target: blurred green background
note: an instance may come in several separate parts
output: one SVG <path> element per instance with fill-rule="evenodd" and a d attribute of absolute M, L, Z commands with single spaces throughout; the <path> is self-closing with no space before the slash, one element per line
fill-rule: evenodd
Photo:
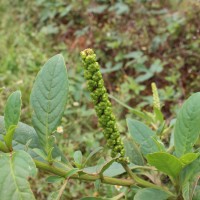
<path fill-rule="evenodd" d="M 59 0 L 55 1 L 45 0 L 0 0 L 0 88 L 4 87 L 0 102 L 0 114 L 3 115 L 5 101 L 10 93 L 18 89 L 22 91 L 23 107 L 21 121 L 31 124 L 31 110 L 29 106 L 29 96 L 35 76 L 47 59 L 58 53 L 62 53 L 65 59 L 70 81 L 70 91 L 69 98 L 62 124 L 64 131 L 58 137 L 59 146 L 69 160 L 72 160 L 74 150 L 81 150 L 85 156 L 99 145 L 105 145 L 102 132 L 98 127 L 97 121 L 84 80 L 79 54 L 81 50 L 89 47 L 94 49 L 97 54 L 108 92 L 124 103 L 134 108 L 143 109 L 151 111 L 152 100 L 151 83 L 156 82 L 163 105 L 162 110 L 167 119 L 173 119 L 183 101 L 194 92 L 199 91 L 200 73 L 200 2 L 196 0 L 101 0 Z M 64 193 L 63 199 L 79 199 L 84 196 L 93 196 L 103 195 L 108 197 L 116 195 L 118 191 L 115 186 L 102 186 L 98 192 L 94 188 L 94 184 L 70 180 Z M 39 173 L 37 180 L 32 180 L 32 188 L 37 199 L 51 199 L 51 192 L 60 188 L 60 184 L 46 184 L 44 173 Z M 128 113 L 127 109 L 112 100 L 121 133 L 125 134 L 127 130 L 124 119 Z"/>

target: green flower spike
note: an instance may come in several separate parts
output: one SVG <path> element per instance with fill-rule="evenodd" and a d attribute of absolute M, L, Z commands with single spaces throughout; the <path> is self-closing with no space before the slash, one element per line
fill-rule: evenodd
<path fill-rule="evenodd" d="M 153 107 L 159 110 L 161 110 L 160 101 L 157 88 L 156 84 L 154 82 L 151 84 L 153 96 Z"/>
<path fill-rule="evenodd" d="M 93 50 L 91 49 L 85 49 L 85 50 L 81 52 L 81 57 L 83 62 L 84 72 L 84 76 L 87 81 L 87 85 L 88 89 L 90 92 L 92 100 L 95 106 L 95 110 L 97 114 L 100 126 L 103 128 L 103 132 L 104 136 L 107 140 L 107 144 L 110 149 L 112 150 L 111 155 L 113 157 L 119 156 L 117 160 L 119 162 L 128 162 L 128 158 L 124 157 L 125 156 L 125 152 L 123 144 L 116 123 L 116 119 L 114 115 L 112 110 L 111 103 L 109 100 L 107 92 L 104 83 L 98 62 L 96 60 L 96 56 Z"/>

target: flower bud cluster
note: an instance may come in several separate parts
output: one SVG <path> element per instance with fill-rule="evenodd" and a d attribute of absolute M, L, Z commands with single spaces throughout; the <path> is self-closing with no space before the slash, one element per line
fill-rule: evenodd
<path fill-rule="evenodd" d="M 119 156 L 118 161 L 119 162 L 128 162 L 126 157 L 124 157 L 125 153 L 124 147 L 121 139 L 120 134 L 116 125 L 116 120 L 114 115 L 112 109 L 104 83 L 98 62 L 96 60 L 96 56 L 93 50 L 91 49 L 85 49 L 85 50 L 81 52 L 81 57 L 83 62 L 84 72 L 84 76 L 87 81 L 87 85 L 88 89 L 90 92 L 92 100 L 95 106 L 95 110 L 97 114 L 100 126 L 103 128 L 103 132 L 104 136 L 107 140 L 107 144 L 110 149 L 112 150 L 111 155 L 113 157 Z"/>

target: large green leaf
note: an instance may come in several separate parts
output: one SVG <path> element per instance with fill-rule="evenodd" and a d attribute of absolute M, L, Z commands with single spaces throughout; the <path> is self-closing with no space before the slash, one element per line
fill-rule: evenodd
<path fill-rule="evenodd" d="M 182 164 L 180 160 L 174 156 L 170 154 L 163 152 L 158 152 L 156 153 L 148 154 L 146 157 L 149 164 L 154 166 L 159 170 L 174 178 L 177 177 L 182 169 Z"/>
<path fill-rule="evenodd" d="M 37 171 L 36 168 L 35 164 L 30 156 L 26 152 L 22 151 L 16 151 L 18 152 L 6 153 L 0 153 L 0 199 L 5 200 L 33 200 L 35 199 L 28 183 L 27 178 L 31 176 L 35 176 Z"/>
<path fill-rule="evenodd" d="M 31 94 L 31 99 L 30 97 L 32 107 L 34 111 L 32 118 L 33 125 L 38 135 L 39 140 L 46 151 L 48 152 L 50 147 L 50 137 L 53 132 L 59 124 L 64 112 L 67 100 L 68 90 L 68 82 L 67 73 L 64 61 L 62 55 L 58 54 L 47 61 L 47 62 L 42 68 L 38 74 L 35 81 Z"/>
<path fill-rule="evenodd" d="M 145 188 L 140 190 L 139 190 L 134 197 L 134 200 L 167 200 L 169 196 L 170 195 L 165 192 L 157 189 L 151 188 Z"/>
<path fill-rule="evenodd" d="M 127 120 L 127 124 L 128 126 L 129 132 L 133 138 L 135 142 L 139 144 L 140 146 L 141 152 L 145 155 L 149 154 L 150 153 L 159 152 L 160 150 L 159 146 L 156 143 L 154 138 L 152 137 L 156 137 L 154 132 L 144 124 L 142 122 L 128 118 Z"/>
<path fill-rule="evenodd" d="M 5 122 L 5 126 L 6 130 L 8 130 L 10 126 L 15 125 L 17 125 L 19 121 L 21 110 L 21 103 L 22 105 L 21 98 L 21 92 L 19 91 L 15 91 L 17 92 L 12 93 L 9 97 L 6 104 L 5 109 L 4 118 Z"/>
<path fill-rule="evenodd" d="M 176 121 L 174 135 L 175 149 L 176 155 L 180 157 L 184 154 L 191 152 L 195 143 L 199 136 L 200 130 L 200 92 L 194 94 L 187 100 L 186 100 L 181 109 L 179 113 Z"/>
<path fill-rule="evenodd" d="M 33 127 L 30 126 L 23 123 L 19 122 L 14 134 L 13 142 L 13 146 L 14 150 L 22 150 L 26 149 L 26 145 L 28 149 L 28 152 L 31 156 L 35 158 L 38 157 L 32 150 L 33 149 L 41 149 L 41 145 L 40 144 L 39 139 L 36 132 Z M 66 163 L 68 162 L 62 153 L 56 145 L 55 148 L 53 150 L 53 158 L 60 157 L 61 157 L 61 160 Z M 4 117 L 0 116 L 0 139 L 1 141 L 5 133 L 4 126 Z"/>

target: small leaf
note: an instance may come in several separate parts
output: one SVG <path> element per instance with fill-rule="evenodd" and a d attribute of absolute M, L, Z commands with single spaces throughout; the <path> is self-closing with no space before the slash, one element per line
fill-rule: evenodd
<path fill-rule="evenodd" d="M 86 159 L 86 160 L 83 165 L 83 168 L 91 158 L 97 153 L 103 149 L 103 147 L 98 147 L 92 151 L 88 156 Z"/>
<path fill-rule="evenodd" d="M 35 148 L 33 149 L 34 153 L 35 153 L 45 160 L 47 160 L 47 156 L 42 149 Z"/>
<path fill-rule="evenodd" d="M 157 108 L 154 107 L 154 113 L 157 120 L 161 122 L 159 123 L 163 123 L 164 119 L 164 117 L 162 111 Z"/>
<path fill-rule="evenodd" d="M 131 162 L 137 165 L 144 165 L 144 160 L 141 153 L 140 152 L 138 147 L 133 140 L 129 139 L 126 139 L 122 142 L 124 142 L 125 152 L 126 152 L 126 156 L 129 157 L 130 162 Z"/>
<path fill-rule="evenodd" d="M 28 183 L 27 178 L 31 176 L 35 176 L 37 172 L 37 170 L 35 164 L 32 159 L 26 152 L 22 151 L 15 151 L 17 152 L 7 153 L 0 153 L 0 163 L 4 163 L 0 165 L 0 199 L 7 200 L 33 200 L 35 199 L 33 194 Z"/>
<path fill-rule="evenodd" d="M 8 147 L 8 149 L 12 151 L 12 142 L 14 134 L 16 127 L 16 125 L 11 125 L 8 129 L 5 136 L 3 136 L 3 138 L 7 147 Z"/>
<path fill-rule="evenodd" d="M 136 120 L 133 120 L 128 118 L 127 121 L 128 128 L 129 132 L 133 138 L 140 146 L 141 152 L 145 155 L 149 154 L 150 153 L 159 152 L 160 150 L 154 140 L 155 139 L 155 133 L 149 128 L 144 124 L 143 123 Z M 154 136 L 154 139 L 153 138 Z"/>
<path fill-rule="evenodd" d="M 66 173 L 65 177 L 68 178 L 72 177 L 71 176 L 75 174 L 79 171 L 81 171 L 77 168 L 74 168 L 70 170 Z"/>
<path fill-rule="evenodd" d="M 50 176 L 46 178 L 46 182 L 51 183 L 56 183 L 60 182 L 64 180 L 64 178 L 59 176 Z"/>
<path fill-rule="evenodd" d="M 9 150 L 5 144 L 5 143 L 0 140 L 0 151 L 6 152 L 10 151 Z"/>
<path fill-rule="evenodd" d="M 146 157 L 149 164 L 154 166 L 159 170 L 164 173 L 165 173 L 170 176 L 175 178 L 176 177 L 177 177 L 182 169 L 182 164 L 180 160 L 174 156 L 164 152 L 158 152 L 156 153 L 148 154 Z"/>
<path fill-rule="evenodd" d="M 101 167 L 100 172 L 99 171 L 100 176 L 103 176 L 104 171 L 106 171 L 116 160 L 117 159 L 113 159 L 107 162 Z"/>
<path fill-rule="evenodd" d="M 95 190 L 98 191 L 100 190 L 101 182 L 101 181 L 102 180 L 98 179 L 94 182 Z"/>
<path fill-rule="evenodd" d="M 82 152 L 80 151 L 75 151 L 74 155 L 73 155 L 75 163 L 76 166 L 80 168 L 81 168 L 82 164 Z"/>
<path fill-rule="evenodd" d="M 200 92 L 194 94 L 186 100 L 181 109 L 179 113 L 176 121 L 174 133 L 175 151 L 177 156 L 179 157 L 185 154 L 193 151 L 193 147 L 199 136 L 200 130 Z"/>
<path fill-rule="evenodd" d="M 52 147 L 48 150 L 47 157 L 48 162 L 50 162 L 50 164 L 53 160 L 52 152 L 53 152 L 54 147 Z"/>
<path fill-rule="evenodd" d="M 104 198 L 96 197 L 85 197 L 83 198 L 79 199 L 81 200 L 106 200 Z"/>
<path fill-rule="evenodd" d="M 21 103 L 22 105 L 21 98 L 21 92 L 19 91 L 15 91 L 17 92 L 12 93 L 9 97 L 6 104 L 5 109 L 4 115 L 5 125 L 6 130 L 8 130 L 11 125 L 17 125 L 19 121 L 21 110 Z"/>
<path fill-rule="evenodd" d="M 104 176 L 113 177 L 120 175 L 124 173 L 125 173 L 125 171 L 121 164 L 117 163 L 118 162 L 113 162 L 111 166 L 107 169 L 105 170 L 103 174 Z M 83 169 L 83 172 L 90 174 L 99 174 L 99 172 L 100 172 L 102 168 L 106 163 L 98 165 L 92 167 L 88 167 Z M 129 168 L 131 169 L 135 168 L 136 165 L 132 164 L 129 164 Z"/>
<path fill-rule="evenodd" d="M 185 166 L 191 163 L 199 157 L 199 153 L 188 153 L 186 154 L 181 157 L 180 158 L 179 160 L 181 161 L 183 166 Z"/>
<path fill-rule="evenodd" d="M 67 73 L 64 60 L 62 56 L 58 54 L 47 61 L 40 71 L 37 76 L 32 90 L 30 99 L 33 110 L 33 114 L 32 119 L 33 125 L 38 135 L 41 144 L 46 152 L 53 146 L 50 140 L 51 135 L 56 129 L 59 124 L 64 112 L 67 100 L 68 90 L 68 84 Z"/>
<path fill-rule="evenodd" d="M 167 200 L 169 196 L 170 195 L 165 192 L 157 189 L 151 188 L 145 188 L 140 190 L 139 190 L 134 197 L 134 200 Z"/>

